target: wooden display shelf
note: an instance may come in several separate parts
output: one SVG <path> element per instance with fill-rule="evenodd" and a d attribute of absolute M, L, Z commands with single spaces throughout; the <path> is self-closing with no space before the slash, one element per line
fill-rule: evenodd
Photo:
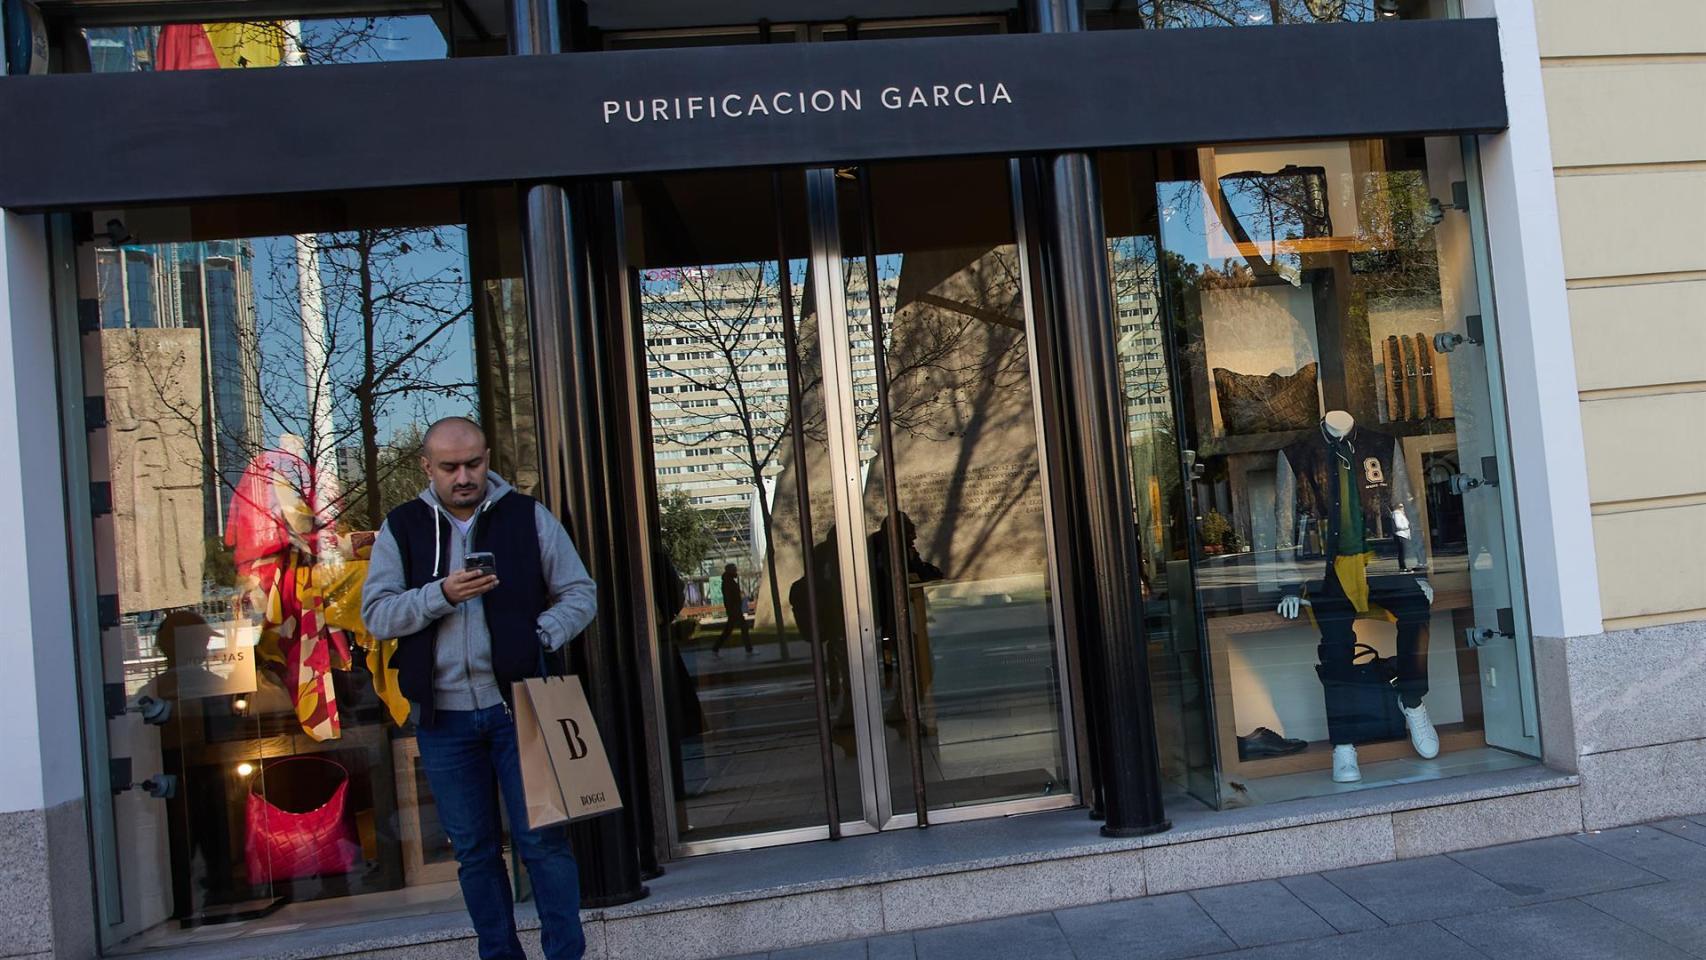
<path fill-rule="evenodd" d="M 1297 441 L 1316 434 L 1316 428 L 1307 429 L 1213 436 L 1204 438 L 1198 451 L 1199 459 L 1217 456 L 1277 452 Z M 1440 418 L 1375 422 L 1370 418 L 1367 430 L 1400 439 L 1434 436 L 1455 438 L 1455 420 L 1450 418 Z"/>
<path fill-rule="evenodd" d="M 1207 625 L 1211 641 L 1226 637 L 1239 636 L 1281 629 L 1309 622 L 1306 611 L 1296 620 L 1288 620 L 1271 608 L 1253 612 L 1208 618 Z M 1431 610 L 1436 613 L 1472 608 L 1473 603 L 1472 593 L 1466 589 L 1447 592 L 1437 592 Z"/>

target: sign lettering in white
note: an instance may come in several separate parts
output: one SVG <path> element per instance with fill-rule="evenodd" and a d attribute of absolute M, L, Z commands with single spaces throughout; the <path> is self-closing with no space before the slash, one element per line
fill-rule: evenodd
<path fill-rule="evenodd" d="M 971 108 L 1013 104 L 1012 94 L 1003 82 L 963 82 L 942 84 L 880 87 L 869 99 L 864 89 L 852 88 L 762 92 L 732 92 L 719 94 L 603 100 L 602 115 L 604 124 L 625 122 L 634 124 L 658 122 L 820 114 L 864 111 L 868 99 L 875 109 L 894 110 L 944 108 Z"/>

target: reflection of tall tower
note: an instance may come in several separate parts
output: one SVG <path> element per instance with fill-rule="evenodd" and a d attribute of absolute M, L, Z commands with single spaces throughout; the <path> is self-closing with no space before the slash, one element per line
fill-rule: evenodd
<path fill-rule="evenodd" d="M 153 55 L 159 32 L 158 26 L 128 26 L 124 27 L 90 27 L 85 30 L 90 52 L 92 73 L 120 73 L 153 70 Z"/>
<path fill-rule="evenodd" d="M 208 348 L 213 429 L 219 483 L 217 500 L 221 517 L 228 515 L 230 495 L 251 457 L 262 448 L 264 440 L 259 367 L 260 348 L 258 341 L 252 277 L 253 248 L 249 241 L 221 241 L 207 244 L 202 264 L 206 287 Z"/>
<path fill-rule="evenodd" d="M 197 415 L 207 459 L 204 487 L 205 536 L 219 536 L 233 490 L 250 458 L 262 448 L 263 420 L 259 378 L 259 349 L 251 269 L 254 254 L 249 241 L 219 241 L 202 243 L 173 243 L 100 249 L 96 253 L 103 329 L 201 329 L 201 367 L 194 379 L 207 385 Z"/>

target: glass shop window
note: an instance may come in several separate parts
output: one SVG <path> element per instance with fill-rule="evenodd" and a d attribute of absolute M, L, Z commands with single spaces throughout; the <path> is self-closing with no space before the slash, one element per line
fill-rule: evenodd
<path fill-rule="evenodd" d="M 89 25 L 82 30 L 87 46 L 90 73 L 115 73 L 202 69 L 235 69 L 346 63 L 439 59 L 448 56 L 446 36 L 431 16 L 372 16 L 313 20 L 269 20 L 128 25 Z"/>
<path fill-rule="evenodd" d="M 1513 530 L 1495 332 L 1485 280 L 1473 149 L 1458 139 L 1397 139 L 1237 146 L 1106 157 L 1112 273 L 1120 306 L 1139 311 L 1121 337 L 1148 594 L 1182 656 L 1157 673 L 1158 703 L 1182 705 L 1161 739 L 1179 781 L 1225 806 L 1525 764 L 1539 754 L 1530 659 Z M 1218 783 L 1202 785 L 1202 757 L 1218 756 Z M 1166 339 L 1165 355 L 1145 341 Z M 1143 306 L 1162 311 L 1146 324 Z M 1193 732 L 1211 749 L 1192 749 Z"/>
<path fill-rule="evenodd" d="M 407 702 L 387 661 L 397 642 L 368 633 L 359 612 L 370 546 L 386 514 L 424 488 L 417 447 L 428 424 L 446 415 L 469 415 L 487 425 L 496 470 L 528 490 L 538 478 L 513 192 L 494 192 L 421 192 L 406 198 L 346 198 L 97 213 L 108 230 L 77 249 L 81 284 L 98 306 L 98 322 L 83 334 L 84 388 L 106 414 L 89 435 L 91 479 L 111 490 L 109 510 L 95 521 L 95 569 L 103 599 L 99 643 L 110 694 L 121 688 L 128 709 L 106 725 L 115 774 L 111 838 L 123 909 L 109 913 L 110 946 L 147 947 L 325 922 L 312 901 L 358 896 L 357 920 L 405 910 L 461 910 L 452 852 L 420 769 Z M 467 216 L 468 221 L 393 225 L 339 222 L 323 211 L 360 212 L 369 207 Z M 207 238 L 207 231 L 310 221 L 336 227 L 324 229 Z"/>
<path fill-rule="evenodd" d="M 1276 25 L 1354 22 L 1361 23 L 1413 19 L 1435 19 L 1458 15 L 1455 0 L 1139 0 L 1135 3 L 1110 0 L 1086 4 L 1087 23 L 1091 29 L 1164 29 L 1210 27 L 1256 27 Z"/>

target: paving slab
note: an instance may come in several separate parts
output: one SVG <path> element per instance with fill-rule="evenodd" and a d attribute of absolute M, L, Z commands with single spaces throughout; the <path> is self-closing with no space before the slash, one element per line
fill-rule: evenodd
<path fill-rule="evenodd" d="M 1173 960 L 1234 950 L 1237 945 L 1188 894 L 1171 894 L 1058 911 L 1054 914 L 1078 960 L 1102 960 L 1107 957 L 1122 960 Z"/>
<path fill-rule="evenodd" d="M 912 933 L 902 933 L 873 938 L 867 941 L 868 960 L 917 960 Z"/>
<path fill-rule="evenodd" d="M 917 960 L 1053 960 L 1057 958 L 1070 958 L 1074 955 L 1065 935 L 1052 914 L 1044 913 L 960 925 L 915 932 L 913 936 Z"/>
<path fill-rule="evenodd" d="M 1706 828 L 1694 828 L 1703 842 L 1697 843 L 1655 825 L 1620 828 L 1584 835 L 1578 839 L 1582 844 L 1649 872 L 1673 880 L 1681 879 L 1706 878 Z"/>
<path fill-rule="evenodd" d="M 1486 960 L 1486 956 L 1433 922 L 1423 922 L 1340 935 L 1328 938 L 1262 947 L 1225 955 L 1225 960 L 1378 960 L 1401 958 L 1405 960 Z"/>
<path fill-rule="evenodd" d="M 1451 858 L 1527 902 L 1567 898 L 1661 881 L 1661 877 L 1568 837 L 1551 838 L 1452 854 Z"/>
<path fill-rule="evenodd" d="M 1191 896 L 1239 947 L 1249 947 L 1330 936 L 1338 932 L 1286 887 L 1276 881 L 1262 881 L 1253 883 L 1196 891 Z"/>
<path fill-rule="evenodd" d="M 1323 877 L 1388 924 L 1405 924 L 1521 904 L 1519 897 L 1445 855 L 1328 872 Z"/>
<path fill-rule="evenodd" d="M 1340 933 L 1347 933 L 1386 926 L 1382 920 L 1318 874 L 1284 879 L 1280 882 L 1295 896 L 1306 904 Z"/>
<path fill-rule="evenodd" d="M 867 940 L 852 940 L 770 952 L 767 960 L 868 960 Z"/>
<path fill-rule="evenodd" d="M 1583 898 L 1585 903 L 1623 922 L 1697 957 L 1706 957 L 1706 880 L 1689 880 L 1628 889 Z"/>
<path fill-rule="evenodd" d="M 1706 845 L 1706 825 L 1689 819 L 1673 819 L 1660 821 L 1650 825 L 1659 829 L 1697 844 Z"/>
<path fill-rule="evenodd" d="M 1688 954 L 1639 929 L 1581 901 L 1565 900 L 1442 920 L 1439 925 L 1489 956 L 1510 960 L 1692 960 Z"/>

